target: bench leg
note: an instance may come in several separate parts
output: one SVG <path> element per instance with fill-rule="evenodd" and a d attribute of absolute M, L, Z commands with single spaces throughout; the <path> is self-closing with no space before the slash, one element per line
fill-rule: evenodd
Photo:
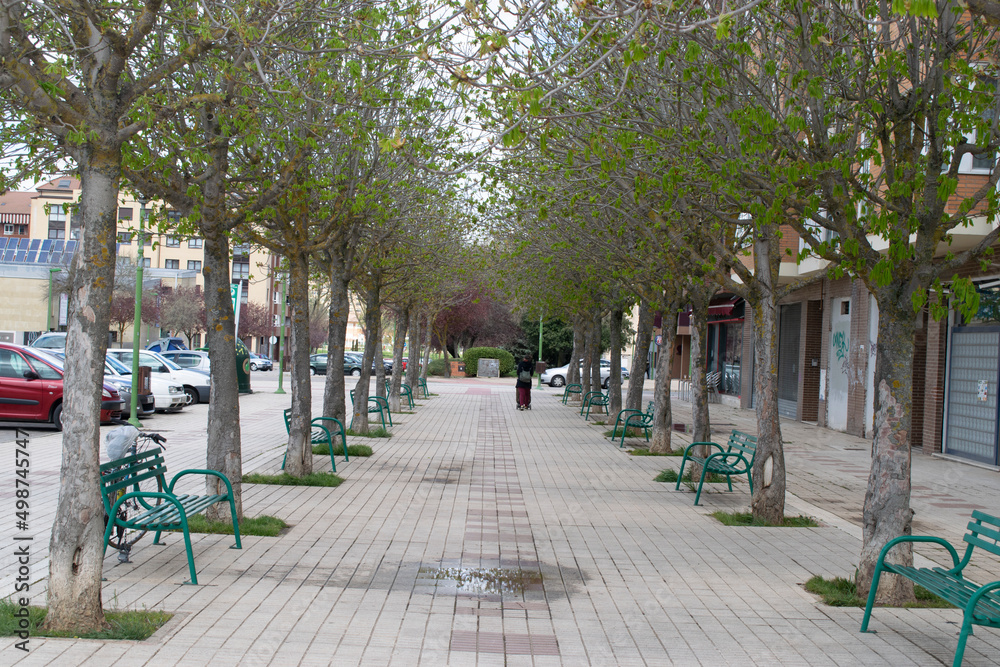
<path fill-rule="evenodd" d="M 183 537 L 188 560 L 190 576 L 191 577 L 190 581 L 185 583 L 193 585 L 198 585 L 198 584 L 193 555 L 193 550 L 191 544 L 190 535 L 186 517 L 182 513 L 181 517 Z"/>
<path fill-rule="evenodd" d="M 683 477 L 684 468 L 685 468 L 688 457 L 685 455 L 682 460 L 682 462 L 675 487 L 675 490 L 679 490 L 679 486 Z"/>
<path fill-rule="evenodd" d="M 705 478 L 708 471 L 707 465 L 702 465 L 702 471 L 697 490 L 696 497 L 694 504 L 696 507 L 699 503 L 700 495 L 702 491 Z M 679 484 L 680 479 L 678 479 Z"/>
<path fill-rule="evenodd" d="M 346 441 L 346 436 L 341 429 L 342 446 L 344 453 L 345 458 L 345 462 L 349 461 L 348 447 Z"/>
<path fill-rule="evenodd" d="M 883 567 L 882 561 L 878 561 L 874 572 L 870 590 L 862 622 L 860 631 L 864 633 L 869 632 L 868 628 L 870 617 L 874 604 Z"/>
<path fill-rule="evenodd" d="M 242 549 L 240 532 L 239 530 L 237 514 L 233 497 L 230 494 L 229 501 L 232 521 L 234 530 L 235 546 L 230 548 Z"/>
<path fill-rule="evenodd" d="M 333 448 L 332 439 L 327 441 L 328 447 L 328 451 L 330 456 L 332 472 L 336 474 L 336 468 L 335 464 Z"/>
<path fill-rule="evenodd" d="M 732 491 L 731 475 L 727 475 L 727 477 L 728 489 L 731 493 Z"/>
<path fill-rule="evenodd" d="M 953 662 L 953 667 L 961 667 L 963 661 L 964 653 L 968 636 L 973 633 L 970 614 L 967 612 L 964 618 L 960 635 Z"/>

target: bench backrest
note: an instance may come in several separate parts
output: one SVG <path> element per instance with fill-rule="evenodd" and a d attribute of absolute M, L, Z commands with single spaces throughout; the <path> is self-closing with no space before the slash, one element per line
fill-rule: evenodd
<path fill-rule="evenodd" d="M 290 418 L 292 410 L 293 409 L 289 408 L 283 411 L 284 422 L 286 429 L 286 433 L 290 433 Z"/>
<path fill-rule="evenodd" d="M 1000 557 L 1000 519 L 975 509 L 972 514 L 973 521 L 968 524 L 969 533 L 964 537 L 964 541 L 975 547 L 983 549 Z"/>
<path fill-rule="evenodd" d="M 737 450 L 743 453 L 752 466 L 756 451 L 757 437 L 737 430 L 733 430 L 729 438 L 728 445 L 729 451 Z"/>
<path fill-rule="evenodd" d="M 645 414 L 650 418 L 654 416 L 654 401 L 649 401 L 646 409 Z"/>
<path fill-rule="evenodd" d="M 167 471 L 161 448 L 151 448 L 151 449 L 100 465 L 102 496 L 106 512 L 110 513 L 111 509 L 110 503 L 119 491 L 126 492 L 135 488 L 139 483 L 148 479 L 160 478 L 161 488 L 166 488 L 164 477 Z"/>

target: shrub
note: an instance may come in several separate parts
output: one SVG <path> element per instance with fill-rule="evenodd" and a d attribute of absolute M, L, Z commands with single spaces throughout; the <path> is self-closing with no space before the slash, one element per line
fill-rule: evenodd
<path fill-rule="evenodd" d="M 466 375 L 471 377 L 477 375 L 479 361 L 481 358 L 492 359 L 499 359 L 499 370 L 501 376 L 507 376 L 512 374 L 516 367 L 513 355 L 506 351 L 499 348 L 491 347 L 478 347 L 467 349 L 462 357 L 465 364 L 465 371 Z"/>
<path fill-rule="evenodd" d="M 446 373 L 447 361 L 442 358 L 430 360 L 427 369 L 428 375 L 435 376 L 445 376 Z"/>

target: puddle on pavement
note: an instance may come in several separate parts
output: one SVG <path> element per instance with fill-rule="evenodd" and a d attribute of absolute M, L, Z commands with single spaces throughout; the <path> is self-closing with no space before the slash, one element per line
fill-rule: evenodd
<path fill-rule="evenodd" d="M 418 576 L 448 583 L 456 587 L 456 592 L 487 594 L 503 594 L 510 595 L 542 590 L 542 575 L 539 571 L 501 568 L 420 568 Z"/>

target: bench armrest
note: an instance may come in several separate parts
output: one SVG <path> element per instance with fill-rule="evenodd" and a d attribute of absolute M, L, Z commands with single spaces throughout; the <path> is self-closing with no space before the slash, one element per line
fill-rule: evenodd
<path fill-rule="evenodd" d="M 715 447 L 719 449 L 721 454 L 725 452 L 725 448 L 720 445 L 716 443 L 710 442 L 693 442 L 685 449 L 684 456 L 687 457 L 689 456 L 692 449 L 697 446 L 706 446 Z"/>
<path fill-rule="evenodd" d="M 974 612 L 975 608 L 982 597 L 993 590 L 1000 590 L 1000 580 L 983 586 L 975 591 L 964 609 L 965 618 L 969 618 Z"/>
<path fill-rule="evenodd" d="M 227 476 L 220 472 L 212 470 L 202 469 L 187 469 L 179 472 L 172 478 L 167 487 L 166 493 L 173 494 L 172 490 L 177 480 L 183 476 L 192 475 L 201 475 L 214 476 L 222 479 L 227 487 L 229 500 L 234 498 L 231 482 Z"/>
<path fill-rule="evenodd" d="M 745 458 L 741 452 L 735 451 L 736 452 L 730 451 L 729 452 L 724 451 L 710 454 L 705 460 L 705 467 L 709 467 L 712 460 L 722 460 L 724 464 L 730 464 L 728 459 L 732 458 L 743 461 L 746 467 L 746 472 L 749 473 L 751 468 L 750 462 Z"/>
<path fill-rule="evenodd" d="M 179 511 L 182 518 L 186 521 L 186 513 L 183 506 L 174 494 L 170 492 L 135 491 L 121 495 L 115 502 L 108 517 L 110 523 L 115 523 L 117 519 L 119 507 L 126 501 L 133 498 L 157 498 L 173 504 Z"/>
<path fill-rule="evenodd" d="M 900 536 L 889 541 L 882 549 L 878 557 L 877 563 L 882 563 L 892 573 L 891 564 L 885 564 L 885 558 L 890 550 L 898 544 L 904 542 L 935 543 L 945 547 L 950 554 L 953 560 L 953 568 L 947 571 L 951 574 L 960 573 L 966 563 L 961 563 L 956 550 L 948 541 L 943 538 L 932 536 L 910 536 Z"/>

